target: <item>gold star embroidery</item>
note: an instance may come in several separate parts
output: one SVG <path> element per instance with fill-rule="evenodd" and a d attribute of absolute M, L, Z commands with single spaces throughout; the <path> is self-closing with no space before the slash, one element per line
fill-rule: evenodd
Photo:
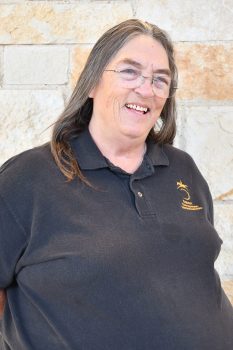
<path fill-rule="evenodd" d="M 191 197 L 189 191 L 188 186 L 186 185 L 180 180 L 181 181 L 177 182 L 177 189 L 181 191 L 185 192 L 186 196 L 183 199 L 181 204 L 181 208 L 185 210 L 195 211 L 204 209 L 200 206 L 199 205 L 195 205 L 190 201 Z"/>

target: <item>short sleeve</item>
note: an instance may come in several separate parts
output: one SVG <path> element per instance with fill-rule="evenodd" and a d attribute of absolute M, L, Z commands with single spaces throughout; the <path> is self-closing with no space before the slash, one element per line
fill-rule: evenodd
<path fill-rule="evenodd" d="M 5 288 L 9 286 L 12 282 L 14 278 L 16 265 L 25 248 L 27 243 L 27 239 L 22 226 L 20 224 L 15 216 L 7 205 L 3 198 L 0 195 L 0 288 Z"/>

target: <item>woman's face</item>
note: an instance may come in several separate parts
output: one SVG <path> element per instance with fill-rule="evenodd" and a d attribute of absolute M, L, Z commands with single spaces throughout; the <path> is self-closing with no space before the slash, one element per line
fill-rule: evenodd
<path fill-rule="evenodd" d="M 155 96 L 151 84 L 151 79 L 145 79 L 143 83 L 137 87 L 126 87 L 127 83 L 123 80 L 119 73 L 111 71 L 104 71 L 102 76 L 98 84 L 92 91 L 90 95 L 93 99 L 93 112 L 90 124 L 92 132 L 96 132 L 101 137 L 113 138 L 121 142 L 125 139 L 135 139 L 144 142 L 148 134 L 155 124 L 161 113 L 167 99 Z M 118 70 L 116 71 L 131 69 L 141 71 L 142 76 L 151 77 L 162 71 L 165 78 L 170 79 L 169 61 L 165 50 L 161 44 L 149 36 L 143 35 L 139 35 L 131 40 L 122 47 L 109 63 L 105 70 Z"/>

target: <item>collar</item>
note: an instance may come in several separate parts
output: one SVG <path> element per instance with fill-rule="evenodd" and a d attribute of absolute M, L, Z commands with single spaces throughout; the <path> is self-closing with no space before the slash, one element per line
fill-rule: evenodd
<path fill-rule="evenodd" d="M 75 138 L 71 140 L 71 147 L 74 153 L 79 165 L 81 169 L 86 170 L 91 170 L 103 168 L 107 168 L 109 166 L 108 165 L 104 157 L 96 145 L 91 136 L 88 128 L 86 128 L 82 133 L 78 134 Z"/>
<path fill-rule="evenodd" d="M 150 140 L 147 143 L 147 150 L 146 154 L 150 160 L 153 166 L 168 166 L 169 164 L 169 160 L 166 154 L 165 154 L 163 145 L 156 144 L 154 141 Z"/>
<path fill-rule="evenodd" d="M 71 147 L 74 153 L 79 165 L 81 169 L 86 170 L 91 170 L 105 168 L 109 167 L 109 165 L 105 158 L 100 151 L 93 140 L 91 136 L 88 128 L 81 133 L 73 139 L 71 141 Z M 168 158 L 164 152 L 163 146 L 157 144 L 150 140 L 147 145 L 147 151 L 145 156 L 150 159 L 152 166 L 168 166 L 169 162 Z"/>

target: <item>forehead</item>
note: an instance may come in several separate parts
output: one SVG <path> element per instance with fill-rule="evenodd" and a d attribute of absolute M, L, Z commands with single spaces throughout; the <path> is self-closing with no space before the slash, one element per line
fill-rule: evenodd
<path fill-rule="evenodd" d="M 149 36 L 145 35 L 139 35 L 127 42 L 115 55 L 110 62 L 110 64 L 118 64 L 127 59 L 130 59 L 139 62 L 144 68 L 151 67 L 152 69 L 165 68 L 169 69 L 169 63 L 167 54 L 164 48 L 159 41 L 156 40 Z"/>

